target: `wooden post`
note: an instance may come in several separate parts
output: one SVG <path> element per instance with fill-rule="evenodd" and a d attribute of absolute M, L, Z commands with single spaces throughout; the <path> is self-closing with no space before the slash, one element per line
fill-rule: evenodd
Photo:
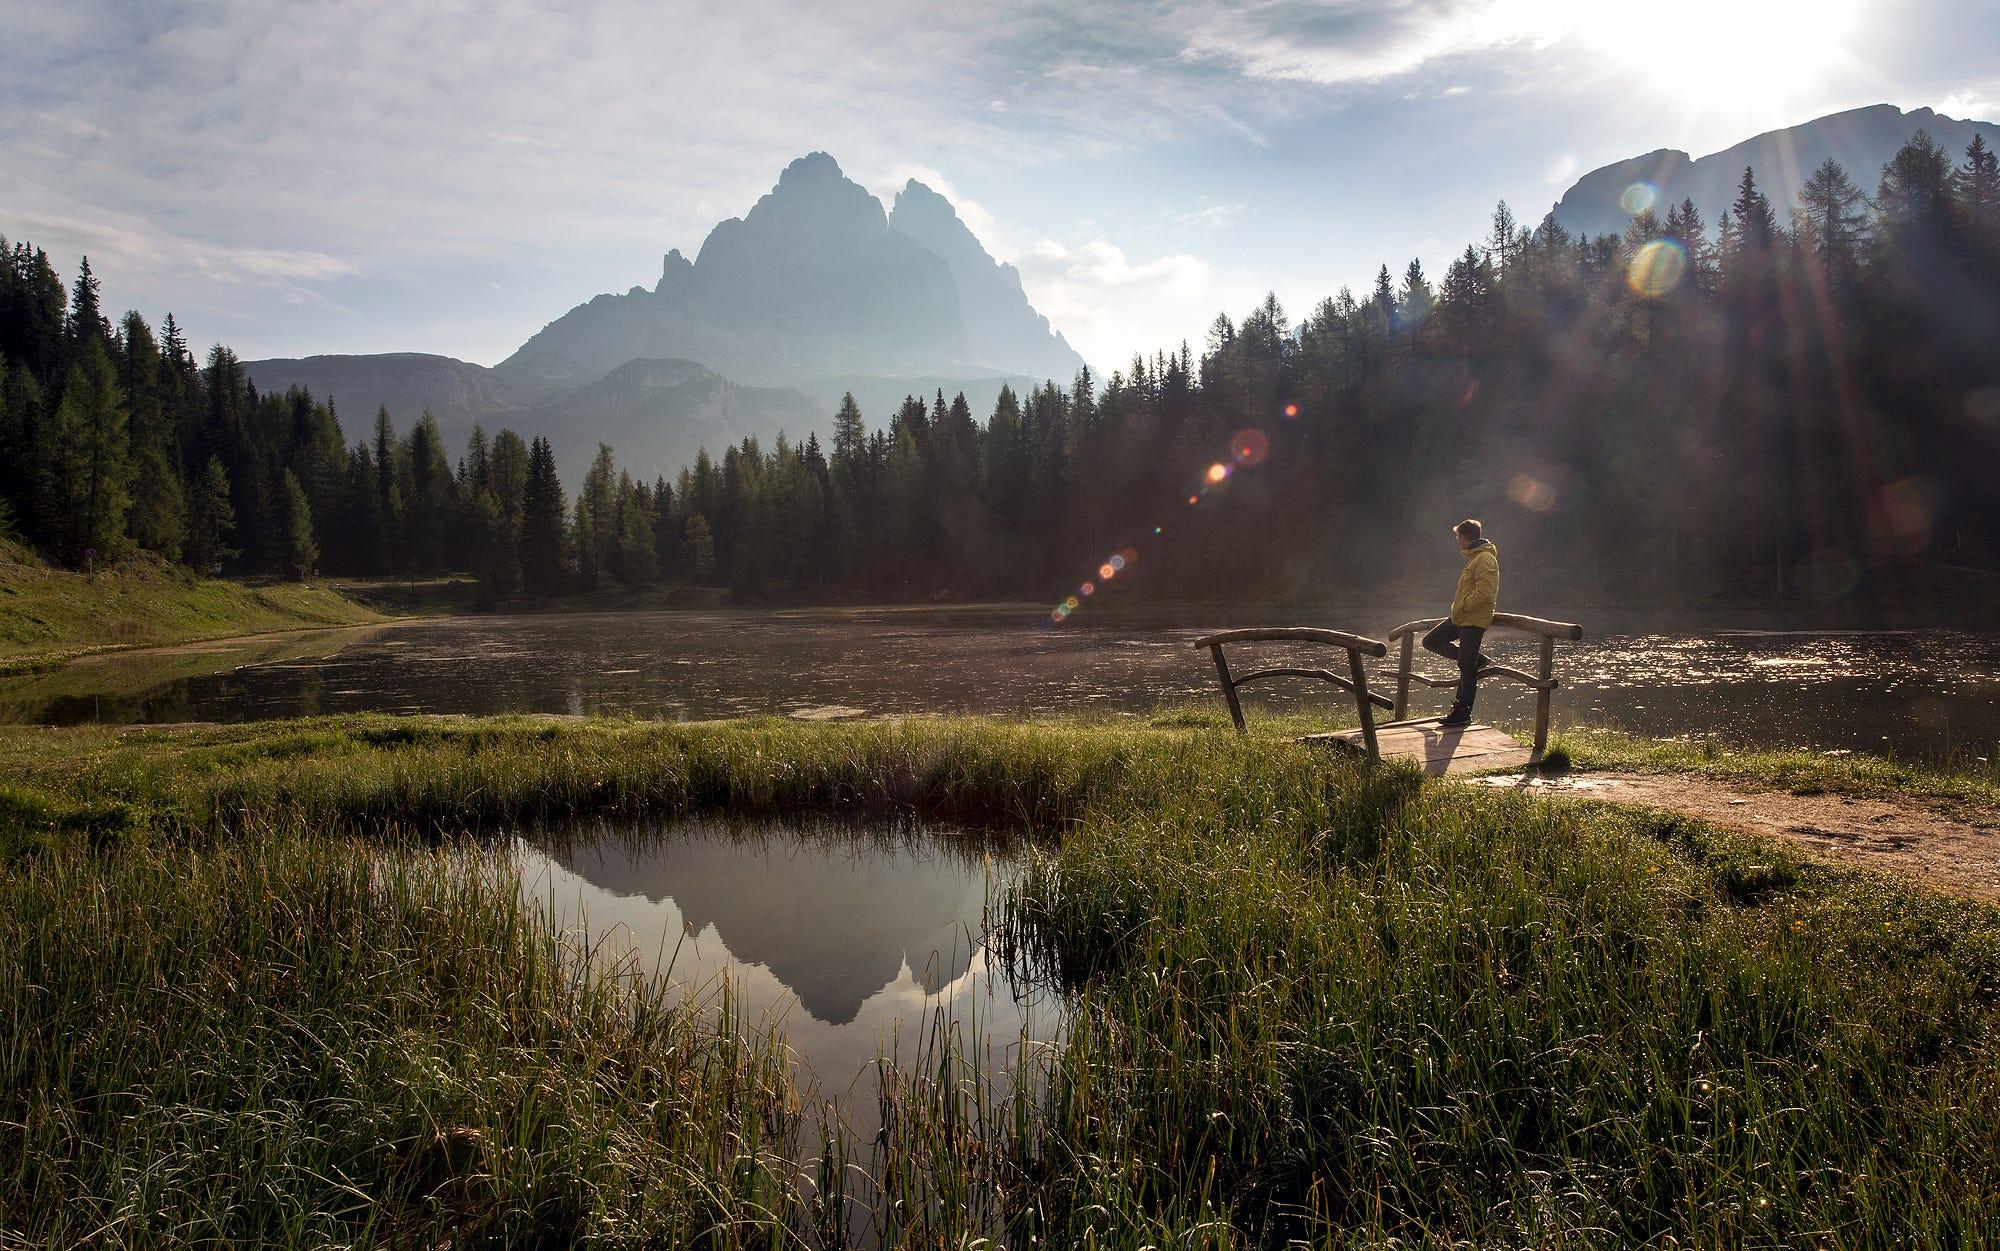
<path fill-rule="evenodd" d="M 1552 692 L 1550 686 L 1553 676 L 1553 660 L 1554 640 L 1552 636 L 1545 634 L 1541 637 L 1539 676 L 1542 686 L 1538 693 L 1535 733 L 1533 751 L 1535 761 L 1540 760 L 1546 748 L 1549 730 Z"/>
<path fill-rule="evenodd" d="M 1247 732 L 1245 720 L 1237 693 L 1220 643 L 1211 644 L 1210 649 L 1233 722 L 1239 734 Z"/>
<path fill-rule="evenodd" d="M 1401 657 L 1394 706 L 1392 712 L 1392 720 L 1401 721 L 1407 717 L 1410 680 L 1413 664 L 1414 631 L 1404 632 L 1401 647 Z"/>
<path fill-rule="evenodd" d="M 1349 648 L 1348 653 L 1352 681 L 1358 705 L 1361 729 L 1368 756 L 1371 761 L 1380 761 L 1379 749 L 1371 702 L 1368 695 L 1366 673 L 1360 652 Z"/>

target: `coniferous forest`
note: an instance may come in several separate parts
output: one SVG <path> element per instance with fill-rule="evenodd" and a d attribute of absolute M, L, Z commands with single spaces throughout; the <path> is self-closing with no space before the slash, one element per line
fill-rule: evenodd
<path fill-rule="evenodd" d="M 429 414 L 340 414 L 333 396 L 258 393 L 227 346 L 196 356 L 174 320 L 107 319 L 87 260 L 67 285 L 41 249 L 0 239 L 0 528 L 73 568 L 142 556 L 232 575 L 475 575 L 490 594 L 545 596 L 608 585 L 723 584 L 745 594 L 1065 598 L 1117 555 L 1118 582 L 1170 600 L 1311 597 L 1391 584 L 1462 515 L 1480 515 L 1539 582 L 1664 601 L 1889 599 L 1906 586 L 1995 576 L 2000 547 L 2000 166 L 1980 141 L 1955 157 L 1919 132 L 1866 188 L 1831 160 L 1814 172 L 1798 207 L 1781 216 L 1746 169 L 1729 212 L 1710 224 L 1688 203 L 1642 207 L 1622 236 L 1572 237 L 1551 219 L 1530 230 L 1499 205 L 1489 233 L 1433 278 L 1415 261 L 1359 296 L 1344 289 L 1294 323 L 1273 297 L 1237 321 L 1218 316 L 1199 353 L 1184 343 L 1108 375 L 1003 394 L 983 420 L 959 397 L 909 397 L 894 414 L 840 408 L 829 437 L 729 447 L 665 480 L 634 481 L 606 446 L 572 495 L 559 480 L 548 442 L 501 430 L 448 449 Z"/>

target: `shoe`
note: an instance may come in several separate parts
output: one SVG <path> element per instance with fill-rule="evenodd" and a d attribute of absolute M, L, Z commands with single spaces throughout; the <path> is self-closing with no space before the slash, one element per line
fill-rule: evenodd
<path fill-rule="evenodd" d="M 1451 713 L 1438 722 L 1439 728 L 1446 729 L 1467 728 L 1471 723 L 1470 713 Z"/>

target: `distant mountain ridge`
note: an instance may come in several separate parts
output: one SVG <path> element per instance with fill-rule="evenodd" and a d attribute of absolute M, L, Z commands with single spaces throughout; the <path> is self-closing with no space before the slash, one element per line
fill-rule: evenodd
<path fill-rule="evenodd" d="M 1881 166 L 1921 128 L 1957 160 L 1975 133 L 1985 135 L 1989 146 L 2000 146 L 2000 125 L 1984 121 L 1952 119 L 1926 107 L 1905 111 L 1890 104 L 1879 104 L 1828 115 L 1794 126 L 1761 134 L 1699 159 L 1679 150 L 1662 149 L 1598 168 L 1584 175 L 1564 193 L 1553 209 L 1555 220 L 1573 233 L 1601 234 L 1622 232 L 1633 217 L 1621 202 L 1628 188 L 1643 181 L 1656 189 L 1655 209 L 1663 216 L 1668 207 L 1690 198 L 1712 229 L 1733 199 L 1744 167 L 1753 168 L 1759 185 L 1783 220 L 1812 171 L 1831 155 L 1866 193 L 1873 191 Z"/>
<path fill-rule="evenodd" d="M 642 477 L 672 476 L 705 446 L 714 455 L 752 435 L 766 441 L 785 431 L 802 438 L 823 423 L 822 403 L 794 389 L 742 386 L 695 362 L 683 360 L 631 360 L 570 393 L 538 401 L 522 395 L 491 368 L 447 357 L 420 353 L 394 353 L 369 356 L 323 356 L 246 362 L 246 374 L 265 392 L 301 386 L 338 403 L 348 438 L 366 438 L 376 410 L 387 406 L 399 429 L 406 429 L 425 410 L 435 415 L 449 446 L 458 447 L 477 423 L 490 433 L 505 425 L 528 437 L 551 436 L 565 478 L 576 481 L 602 441 L 615 447 L 620 463 Z"/>
<path fill-rule="evenodd" d="M 746 435 L 825 431 L 842 391 L 853 389 L 876 422 L 903 393 L 965 390 L 971 403 L 988 405 L 1004 381 L 1020 388 L 1073 377 L 1085 362 L 1030 304 L 1013 267 L 994 261 L 944 198 L 914 179 L 901 190 L 893 214 L 824 152 L 795 159 L 745 216 L 717 223 L 691 262 L 677 249 L 667 252 L 656 285 L 599 295 L 553 320 L 493 369 L 421 352 L 246 361 L 247 374 L 265 391 L 300 385 L 336 399 L 354 424 L 386 404 L 400 427 L 429 407 L 454 441 L 479 422 L 552 437 L 567 475 L 588 462 L 598 442 L 609 442 L 637 474 L 672 474 L 704 444 L 714 454 Z"/>

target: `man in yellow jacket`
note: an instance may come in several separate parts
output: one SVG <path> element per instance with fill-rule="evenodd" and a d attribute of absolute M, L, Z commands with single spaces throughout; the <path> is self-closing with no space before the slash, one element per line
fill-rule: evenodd
<path fill-rule="evenodd" d="M 1495 615 L 1499 577 L 1497 548 L 1484 538 L 1481 522 L 1468 518 L 1453 528 L 1464 559 L 1450 616 L 1427 634 L 1423 641 L 1424 648 L 1458 663 L 1460 673 L 1454 703 L 1439 725 L 1446 729 L 1470 725 L 1479 670 L 1490 662 L 1480 655 L 1481 642 Z"/>

